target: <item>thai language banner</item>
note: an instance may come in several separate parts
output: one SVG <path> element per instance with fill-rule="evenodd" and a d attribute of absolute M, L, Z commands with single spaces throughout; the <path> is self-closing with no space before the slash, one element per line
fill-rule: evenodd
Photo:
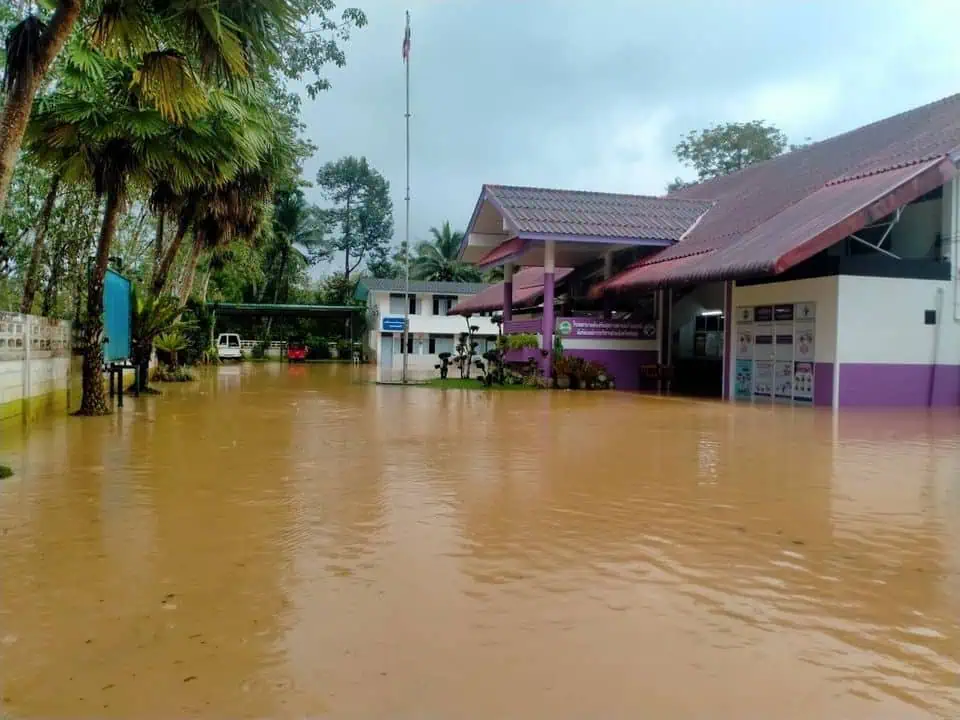
<path fill-rule="evenodd" d="M 573 338 L 622 339 L 656 339 L 656 325 L 652 322 L 643 322 L 614 320 L 586 317 L 561 317 L 556 320 L 556 331 L 560 336 Z"/>

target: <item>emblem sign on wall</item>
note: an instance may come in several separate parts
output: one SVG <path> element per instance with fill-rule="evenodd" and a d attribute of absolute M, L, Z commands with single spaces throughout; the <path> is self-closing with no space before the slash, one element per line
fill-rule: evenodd
<path fill-rule="evenodd" d="M 815 303 L 798 303 L 740 307 L 735 311 L 737 317 L 734 397 L 738 399 L 772 399 L 812 404 L 814 391 L 814 348 L 816 313 Z"/>

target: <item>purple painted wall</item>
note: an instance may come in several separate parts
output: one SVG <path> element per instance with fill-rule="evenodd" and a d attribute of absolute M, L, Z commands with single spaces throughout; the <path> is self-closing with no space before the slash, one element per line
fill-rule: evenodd
<path fill-rule="evenodd" d="M 879 407 L 883 406 L 892 407 L 960 406 L 960 366 L 952 365 L 855 363 L 843 363 L 840 367 L 840 379 L 839 401 L 841 406 Z"/>
<path fill-rule="evenodd" d="M 640 366 L 657 363 L 657 352 L 642 350 L 609 350 L 569 349 L 564 351 L 568 355 L 579 357 L 602 364 L 614 378 L 617 390 L 638 390 L 640 386 Z"/>
<path fill-rule="evenodd" d="M 832 407 L 833 397 L 834 363 L 829 363 L 819 362 L 814 364 L 814 405 L 819 406 Z"/>

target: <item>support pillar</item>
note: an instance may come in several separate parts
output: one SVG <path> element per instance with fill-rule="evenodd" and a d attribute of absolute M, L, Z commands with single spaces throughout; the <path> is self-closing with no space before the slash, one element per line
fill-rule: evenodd
<path fill-rule="evenodd" d="M 722 396 L 724 400 L 732 400 L 731 388 L 732 371 L 732 351 L 733 307 L 733 295 L 734 281 L 726 281 L 724 285 L 723 333 L 722 370 L 723 374 L 722 381 Z"/>
<path fill-rule="evenodd" d="M 514 267 L 513 263 L 506 263 L 504 267 L 503 302 L 502 317 L 504 324 L 512 319 L 513 276 L 514 272 Z"/>
<path fill-rule="evenodd" d="M 554 311 L 555 289 L 555 241 L 549 240 L 545 241 L 543 286 L 544 290 L 543 297 L 543 311 L 541 331 L 542 335 L 542 349 L 546 350 L 546 355 L 543 367 L 545 377 L 552 377 L 553 339 L 555 322 Z"/>

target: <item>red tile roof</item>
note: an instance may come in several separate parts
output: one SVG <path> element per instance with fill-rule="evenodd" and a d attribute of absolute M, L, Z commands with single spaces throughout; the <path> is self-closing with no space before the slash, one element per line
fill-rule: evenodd
<path fill-rule="evenodd" d="M 721 279 L 780 273 L 838 242 L 847 236 L 887 215 L 898 207 L 940 186 L 956 172 L 950 160 L 937 159 L 923 163 L 824 186 L 772 218 L 721 247 L 701 249 L 692 253 L 667 256 L 668 250 L 645 262 L 632 266 L 594 290 L 594 294 L 609 290 L 695 283 Z"/>
<path fill-rule="evenodd" d="M 897 115 L 727 175 L 679 190 L 667 197 L 716 201 L 714 205 L 679 243 L 628 269 L 604 285 L 609 288 L 666 284 L 744 277 L 752 274 L 777 273 L 809 256 L 808 250 L 825 247 L 862 227 L 856 222 L 885 208 L 882 200 L 893 193 L 903 205 L 924 193 L 915 192 L 937 180 L 936 188 L 954 174 L 952 156 L 960 147 L 960 94 Z M 662 267 L 655 270 L 651 266 L 681 259 L 675 274 Z M 845 230 L 835 241 L 829 239 Z M 697 262 L 687 259 L 699 255 Z"/>
<path fill-rule="evenodd" d="M 543 295 L 544 279 L 544 271 L 542 267 L 529 267 L 520 270 L 514 274 L 512 307 L 529 307 L 539 302 Z M 488 311 L 503 310 L 503 303 L 504 283 L 500 283 L 458 303 L 447 315 L 462 315 Z M 557 283 L 572 272 L 572 268 L 556 268 L 554 276 Z"/>
<path fill-rule="evenodd" d="M 712 205 L 709 201 L 671 197 L 667 198 L 607 193 L 496 185 L 485 185 L 481 199 L 489 199 L 506 218 L 518 236 L 539 235 L 565 236 L 572 240 L 579 238 L 601 238 L 676 241 Z"/>
<path fill-rule="evenodd" d="M 522 238 L 516 237 L 502 243 L 494 248 L 475 263 L 479 268 L 484 268 L 501 264 L 523 253 L 529 243 L 530 242 Z"/>

